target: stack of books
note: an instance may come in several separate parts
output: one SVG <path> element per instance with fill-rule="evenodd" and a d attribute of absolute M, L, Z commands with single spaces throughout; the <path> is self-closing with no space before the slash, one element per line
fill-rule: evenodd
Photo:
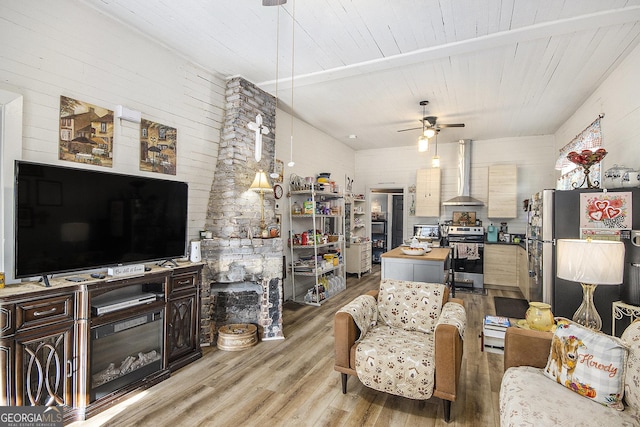
<path fill-rule="evenodd" d="M 507 317 L 490 315 L 486 315 L 483 324 L 483 350 L 489 352 L 503 354 L 504 352 L 504 342 L 506 330 L 511 324 Z"/>

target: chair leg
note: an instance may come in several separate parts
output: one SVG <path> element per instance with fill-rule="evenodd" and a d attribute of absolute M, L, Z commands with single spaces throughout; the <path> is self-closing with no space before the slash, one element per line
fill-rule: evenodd
<path fill-rule="evenodd" d="M 347 393 L 347 385 L 348 375 L 344 373 L 341 373 L 342 391 L 343 395 Z"/>
<path fill-rule="evenodd" d="M 444 420 L 447 424 L 448 423 L 450 422 L 451 406 L 451 401 L 442 399 L 444 400 L 443 401 L 444 407 L 443 406 L 444 412 Z"/>

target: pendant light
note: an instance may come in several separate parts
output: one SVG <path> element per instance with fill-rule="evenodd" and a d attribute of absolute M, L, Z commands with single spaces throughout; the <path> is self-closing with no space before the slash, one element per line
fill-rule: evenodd
<path fill-rule="evenodd" d="M 290 142 L 290 160 L 288 164 L 289 167 L 293 167 L 295 163 L 293 159 L 293 148 L 294 126 L 294 64 L 295 54 L 294 56 L 295 38 L 295 0 L 292 3 L 292 52 L 291 54 L 292 58 L 291 65 L 292 69 L 291 74 L 291 119 Z"/>
<path fill-rule="evenodd" d="M 440 159 L 437 153 L 437 136 L 438 132 L 436 132 L 435 135 L 435 154 L 432 158 L 432 168 L 439 168 L 440 166 Z"/>
<path fill-rule="evenodd" d="M 279 43 L 280 21 L 280 8 L 278 8 L 277 14 L 277 18 L 276 45 L 276 69 L 275 92 L 275 111 L 277 116 L 278 102 L 278 91 L 279 69 Z M 277 159 L 276 151 L 275 134 L 274 137 L 274 155 L 273 170 L 270 174 L 270 178 L 274 179 L 281 177 L 277 169 L 276 159 Z M 285 4 L 286 0 L 279 2 L 275 1 L 269 2 L 274 4 L 265 4 L 265 0 L 263 0 L 263 5 L 267 6 Z M 274 128 L 275 126 L 275 117 L 274 119 Z"/>
<path fill-rule="evenodd" d="M 420 152 L 424 152 L 428 151 L 429 145 L 429 139 L 426 135 L 425 122 L 424 116 L 425 118 L 425 107 L 428 103 L 428 101 L 421 101 L 420 104 L 423 108 L 422 121 L 422 135 L 419 137 L 418 142 L 418 151 Z"/>

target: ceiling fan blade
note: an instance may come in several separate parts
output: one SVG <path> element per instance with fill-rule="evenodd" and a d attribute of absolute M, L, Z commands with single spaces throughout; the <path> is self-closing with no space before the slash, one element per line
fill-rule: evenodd
<path fill-rule="evenodd" d="M 453 124 L 442 124 L 438 123 L 437 126 L 437 127 L 442 128 L 448 128 L 461 127 L 465 127 L 465 124 L 461 123 Z"/>
<path fill-rule="evenodd" d="M 422 129 L 422 127 L 418 127 L 414 128 L 411 128 L 399 130 L 396 132 L 402 132 L 416 130 Z"/>

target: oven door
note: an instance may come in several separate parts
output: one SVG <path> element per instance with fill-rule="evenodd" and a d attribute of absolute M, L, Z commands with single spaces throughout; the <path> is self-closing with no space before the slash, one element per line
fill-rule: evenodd
<path fill-rule="evenodd" d="M 458 272 L 462 272 L 479 274 L 483 274 L 483 259 L 484 243 L 453 242 L 449 242 L 453 248 L 453 252 L 455 271 Z"/>
<path fill-rule="evenodd" d="M 450 240 L 450 246 L 452 249 L 452 267 L 454 274 L 454 280 L 456 287 L 465 287 L 484 288 L 483 273 L 484 243 L 470 241 L 469 238 L 463 238 Z"/>

